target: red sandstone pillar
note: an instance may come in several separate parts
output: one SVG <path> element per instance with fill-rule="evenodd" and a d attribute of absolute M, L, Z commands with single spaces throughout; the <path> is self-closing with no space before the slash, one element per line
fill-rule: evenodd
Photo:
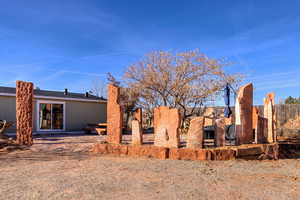
<path fill-rule="evenodd" d="M 107 114 L 107 129 L 108 137 L 107 141 L 110 143 L 115 144 L 121 144 L 122 138 L 123 118 L 123 114 L 120 104 L 119 106 L 120 96 L 120 88 L 116 86 L 112 85 L 108 85 L 108 93 Z"/>
<path fill-rule="evenodd" d="M 268 120 L 263 117 L 259 115 L 258 117 L 257 126 L 255 134 L 255 142 L 258 144 L 262 144 L 267 142 L 266 136 L 267 132 L 267 124 Z"/>
<path fill-rule="evenodd" d="M 240 88 L 237 99 L 236 100 L 235 113 L 236 127 L 237 145 L 245 144 L 249 144 L 250 143 L 254 140 L 253 136 L 253 132 L 252 127 L 253 129 L 252 121 L 252 117 L 253 97 L 253 85 L 250 83 Z"/>
<path fill-rule="evenodd" d="M 204 125 L 205 121 L 204 117 L 194 117 L 190 122 L 189 131 L 188 129 L 187 138 L 187 148 L 202 148 L 203 146 L 203 139 Z"/>
<path fill-rule="evenodd" d="M 156 146 L 167 147 L 172 148 L 170 147 L 178 148 L 180 143 L 179 129 L 181 120 L 180 115 L 178 109 L 169 109 L 171 108 L 164 106 L 160 106 L 162 107 L 156 108 L 154 110 L 154 126 L 155 138 L 154 145 Z"/>
<path fill-rule="evenodd" d="M 264 119 L 265 117 L 268 121 L 267 122 L 267 131 L 266 138 L 268 143 L 271 143 L 276 142 L 276 123 L 275 106 L 275 94 L 273 93 L 269 93 L 264 100 Z"/>
<path fill-rule="evenodd" d="M 33 83 L 25 82 L 21 81 L 17 81 L 16 84 L 16 108 L 17 130 L 17 143 L 23 145 L 32 145 L 33 143 L 33 107 Z"/>
<path fill-rule="evenodd" d="M 142 145 L 143 143 L 143 133 L 141 123 L 137 120 L 132 120 L 132 145 Z"/>
<path fill-rule="evenodd" d="M 221 147 L 226 145 L 225 140 L 225 129 L 226 125 L 224 117 L 223 119 L 218 119 L 216 120 L 215 129 L 215 144 L 217 147 Z"/>

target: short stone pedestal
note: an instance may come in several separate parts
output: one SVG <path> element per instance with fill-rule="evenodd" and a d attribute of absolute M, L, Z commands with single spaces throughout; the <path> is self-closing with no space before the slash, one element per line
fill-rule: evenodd
<path fill-rule="evenodd" d="M 142 145 L 143 143 L 143 136 L 141 124 L 138 120 L 132 120 L 132 145 Z"/>
<path fill-rule="evenodd" d="M 175 147 L 175 148 L 179 147 L 180 139 L 179 134 L 180 120 L 181 122 L 179 111 L 176 109 L 170 109 L 169 107 L 161 106 L 162 107 L 155 108 L 154 111 L 154 133 L 155 138 L 154 142 L 155 146 L 166 147 Z"/>
<path fill-rule="evenodd" d="M 215 143 L 216 147 L 221 147 L 226 145 L 225 134 L 226 123 L 224 118 L 220 119 L 218 119 L 216 120 L 215 131 Z"/>
<path fill-rule="evenodd" d="M 203 117 L 194 117 L 190 122 L 189 131 L 188 129 L 187 138 L 187 148 L 202 148 L 203 146 L 203 137 L 205 118 Z"/>

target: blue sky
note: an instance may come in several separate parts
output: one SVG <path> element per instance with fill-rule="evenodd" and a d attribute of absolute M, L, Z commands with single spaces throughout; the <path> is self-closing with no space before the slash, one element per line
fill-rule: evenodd
<path fill-rule="evenodd" d="M 289 95 L 300 96 L 300 2 L 295 0 L 283 1 L 278 0 L 250 1 L 211 0 L 201 1 L 179 1 L 173 0 L 155 1 L 133 0 L 129 1 L 113 0 L 106 1 L 96 0 L 36 0 L 12 1 L 0 0 L 0 85 L 15 86 L 15 80 L 24 80 L 33 82 L 42 89 L 57 90 L 69 89 L 76 92 L 83 92 L 90 89 L 93 81 L 98 78 L 105 79 L 105 73 L 110 72 L 116 76 L 121 76 L 127 66 L 139 60 L 144 54 L 156 50 L 183 51 L 197 48 L 211 57 L 225 57 L 236 63 L 227 71 L 243 73 L 247 76 L 245 82 L 253 82 L 255 87 L 255 103 L 259 105 L 267 92 L 276 92 L 278 99 L 282 99 Z"/>

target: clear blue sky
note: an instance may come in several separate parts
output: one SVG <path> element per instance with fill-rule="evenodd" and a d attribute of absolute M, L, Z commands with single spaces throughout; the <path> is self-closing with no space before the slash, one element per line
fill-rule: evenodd
<path fill-rule="evenodd" d="M 109 1 L 94 0 L 10 0 L 0 0 L 0 85 L 14 86 L 17 79 L 31 81 L 42 89 L 61 90 L 68 88 L 72 91 L 83 92 L 89 89 L 92 81 L 98 77 L 105 79 L 106 72 L 111 72 L 116 76 L 120 76 L 128 65 L 137 61 L 146 53 L 155 50 L 183 51 L 198 48 L 209 56 L 214 57 L 226 57 L 237 63 L 229 71 L 241 72 L 247 75 L 247 82 L 253 82 L 255 87 L 255 103 L 259 104 L 266 93 L 274 91 L 280 99 L 289 95 L 300 96 L 300 2 L 295 0 L 233 1 L 210 0 L 202 1 L 151 0 Z"/>

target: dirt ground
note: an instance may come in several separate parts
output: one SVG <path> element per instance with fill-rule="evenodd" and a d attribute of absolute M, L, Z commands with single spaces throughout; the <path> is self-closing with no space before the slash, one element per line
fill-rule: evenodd
<path fill-rule="evenodd" d="M 110 199 L 238 199 L 290 199 L 295 200 L 300 199 L 300 159 L 294 159 L 274 161 L 206 161 L 202 162 L 188 161 L 157 160 L 151 159 L 102 156 L 97 156 L 87 152 L 94 142 L 103 140 L 105 136 L 84 136 L 75 135 L 66 137 L 45 137 L 35 138 L 35 144 L 30 148 L 20 151 L 13 151 L 9 153 L 0 153 L 0 199 Z M 124 136 L 124 141 L 129 141 L 129 136 Z"/>

